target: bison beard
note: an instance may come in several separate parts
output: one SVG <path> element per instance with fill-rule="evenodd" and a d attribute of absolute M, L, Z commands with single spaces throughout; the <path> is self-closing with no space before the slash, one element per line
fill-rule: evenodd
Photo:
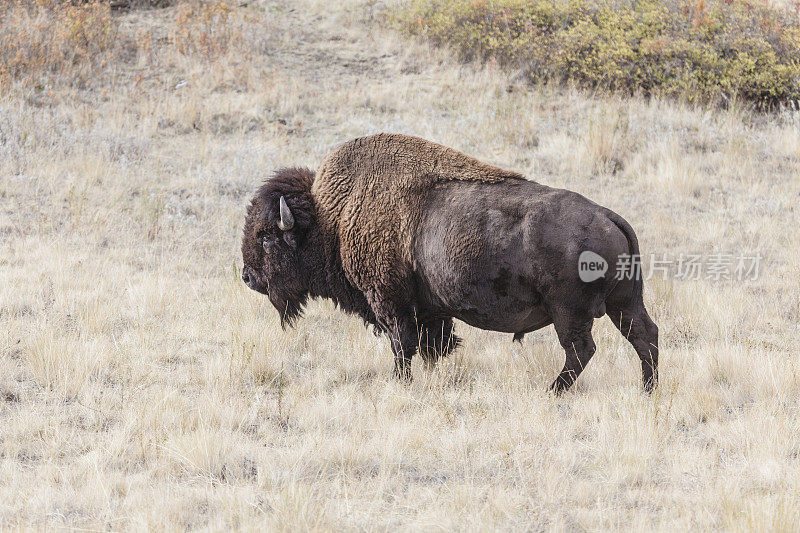
<path fill-rule="evenodd" d="M 287 326 L 292 327 L 298 318 L 302 316 L 303 310 L 308 298 L 307 294 L 300 298 L 295 298 L 280 296 L 270 293 L 269 300 L 278 312 L 280 316 L 281 328 L 285 330 Z"/>
<path fill-rule="evenodd" d="M 571 386 L 596 352 L 591 333 L 593 321 L 605 313 L 633 346 L 641 360 L 644 389 L 650 392 L 658 380 L 658 329 L 643 306 L 641 272 L 632 279 L 618 279 L 614 268 L 587 283 L 578 276 L 578 256 L 588 250 L 611 266 L 622 257 L 639 256 L 638 240 L 631 226 L 619 215 L 573 192 L 550 188 L 429 141 L 404 135 L 380 134 L 347 142 L 327 156 L 316 173 L 304 168 L 283 168 L 261 186 L 247 210 L 242 245 L 247 284 L 258 291 L 252 279 L 263 281 L 273 305 L 279 311 L 283 328 L 294 323 L 309 298 L 327 298 L 388 336 L 395 356 L 395 373 L 410 380 L 411 357 L 418 351 L 428 364 L 456 349 L 460 341 L 453 333 L 454 317 L 478 328 L 511 333 L 520 341 L 525 333 L 553 324 L 566 356 L 565 366 L 550 388 L 559 393 Z"/>

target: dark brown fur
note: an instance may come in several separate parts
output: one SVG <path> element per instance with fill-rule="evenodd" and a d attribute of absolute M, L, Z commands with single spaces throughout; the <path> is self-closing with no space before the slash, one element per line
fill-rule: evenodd
<path fill-rule="evenodd" d="M 642 279 L 618 280 L 614 276 L 618 256 L 640 253 L 633 229 L 620 216 L 574 193 L 544 186 L 432 142 L 403 135 L 380 134 L 347 142 L 325 159 L 315 175 L 308 169 L 283 169 L 261 187 L 248 210 L 242 248 L 246 282 L 253 289 L 266 294 L 281 313 L 282 323 L 292 323 L 309 297 L 331 298 L 347 312 L 356 313 L 390 338 L 396 358 L 396 374 L 409 378 L 411 358 L 418 348 L 426 360 L 434 361 L 458 346 L 451 319 L 458 318 L 479 328 L 511 332 L 519 339 L 526 333 L 553 323 L 568 359 L 553 388 L 558 391 L 568 388 L 595 352 L 590 326 L 595 318 L 607 313 L 635 347 L 642 361 L 643 379 L 648 391 L 657 381 L 657 331 L 642 303 Z M 595 251 L 612 266 L 605 276 L 588 284 L 577 279 L 578 254 L 583 250 Z M 284 196 L 296 220 L 295 227 L 283 233 L 277 226 L 279 197 Z"/>
<path fill-rule="evenodd" d="M 300 314 L 308 298 L 329 298 L 347 312 L 359 315 L 369 324 L 375 324 L 375 317 L 361 293 L 354 289 L 343 272 L 337 244 L 317 224 L 315 207 L 310 192 L 315 173 L 306 168 L 282 168 L 261 186 L 248 208 L 243 236 L 242 253 L 251 288 L 269 296 L 272 303 L 280 313 L 282 326 L 291 325 Z M 297 224 L 291 232 L 284 234 L 277 226 L 279 216 L 276 207 L 282 194 L 291 207 Z M 262 243 L 266 240 L 276 252 L 269 254 Z M 281 281 L 270 283 L 270 279 Z M 259 265 L 255 269 L 249 265 Z"/>

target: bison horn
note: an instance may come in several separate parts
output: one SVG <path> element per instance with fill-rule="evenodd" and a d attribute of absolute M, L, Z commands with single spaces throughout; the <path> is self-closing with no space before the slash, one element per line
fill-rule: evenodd
<path fill-rule="evenodd" d="M 278 224 L 279 228 L 283 231 L 288 231 L 292 229 L 295 223 L 293 215 L 285 200 L 284 196 L 281 196 L 279 202 L 280 220 Z"/>

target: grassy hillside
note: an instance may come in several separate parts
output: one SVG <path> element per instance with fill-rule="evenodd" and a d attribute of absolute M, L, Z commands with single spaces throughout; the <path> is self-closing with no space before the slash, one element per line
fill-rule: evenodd
<path fill-rule="evenodd" d="M 554 0 L 416 0 L 403 4 L 395 14 L 399 26 L 410 34 L 424 36 L 436 43 L 449 45 L 463 57 L 497 61 L 520 70 L 533 82 L 549 81 L 570 82 L 584 88 L 645 95 L 677 96 L 693 102 L 727 103 L 737 98 L 767 109 L 782 105 L 796 106 L 800 98 L 800 13 L 796 7 L 777 6 L 750 0 L 572 0 L 565 2 Z"/>
<path fill-rule="evenodd" d="M 182 2 L 163 9 L 106 11 L 102 5 L 78 6 L 81 21 L 96 9 L 114 37 L 82 56 L 74 34 L 59 37 L 60 13 L 49 6 L 15 14 L 41 25 L 42 56 L 60 58 L 9 74 L 0 89 L 0 528 L 167 529 L 494 529 L 793 530 L 800 519 L 800 360 L 800 276 L 797 202 L 800 197 L 800 115 L 790 109 L 763 115 L 736 105 L 722 111 L 661 98 L 629 98 L 519 81 L 492 63 L 464 63 L 450 53 L 387 29 L 386 5 L 367 1 L 269 0 L 248 3 Z M 407 387 L 393 380 L 390 345 L 326 303 L 314 302 L 296 329 L 283 332 L 271 304 L 241 283 L 239 246 L 245 205 L 261 181 L 278 165 L 316 165 L 338 142 L 380 130 L 425 136 L 554 186 L 571 188 L 619 212 L 636 228 L 648 270 L 651 255 L 676 259 L 682 254 L 762 254 L 757 280 L 681 279 L 673 269 L 646 282 L 645 300 L 661 330 L 662 385 L 652 397 L 641 395 L 639 359 L 606 318 L 595 323 L 596 355 L 572 391 L 558 399 L 544 392 L 563 363 L 563 352 L 549 327 L 513 345 L 510 337 L 456 324 L 465 346 L 431 372 L 414 362 L 415 383 Z"/>

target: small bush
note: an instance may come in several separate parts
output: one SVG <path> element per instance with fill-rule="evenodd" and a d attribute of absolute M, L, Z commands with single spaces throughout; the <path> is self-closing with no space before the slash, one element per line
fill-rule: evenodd
<path fill-rule="evenodd" d="M 34 80 L 39 73 L 61 74 L 67 71 L 85 73 L 95 67 L 102 66 L 105 51 L 114 46 L 117 33 L 117 24 L 111 13 L 109 2 L 92 1 L 83 3 L 61 2 L 57 0 L 0 0 L 0 86 L 13 79 Z"/>
<path fill-rule="evenodd" d="M 242 42 L 246 15 L 238 12 L 232 0 L 0 0 L 0 89 L 7 88 L 13 80 L 37 87 L 53 83 L 64 84 L 96 82 L 105 67 L 113 64 L 118 73 L 120 66 L 129 65 L 140 55 L 153 61 L 172 50 L 185 55 L 214 61 L 232 50 L 243 50 Z M 144 29 L 134 34 L 119 25 L 125 12 L 132 9 L 169 7 L 171 19 L 167 24 L 168 39 L 155 41 L 152 29 Z M 113 11 L 123 11 L 120 16 Z"/>
<path fill-rule="evenodd" d="M 189 0 L 178 4 L 176 12 L 171 40 L 179 51 L 184 54 L 198 54 L 207 58 L 219 56 L 228 50 L 240 36 L 238 26 L 230 23 L 233 16 L 234 7 L 229 0 Z"/>
<path fill-rule="evenodd" d="M 464 59 L 496 60 L 504 65 L 520 68 L 534 81 L 572 82 L 586 88 L 652 95 L 678 96 L 693 102 L 719 103 L 736 98 L 747 100 L 766 108 L 797 101 L 800 96 L 800 17 L 796 11 L 783 10 L 752 0 L 412 0 L 398 9 L 393 18 L 405 32 L 429 38 L 438 44 L 452 45 Z"/>

